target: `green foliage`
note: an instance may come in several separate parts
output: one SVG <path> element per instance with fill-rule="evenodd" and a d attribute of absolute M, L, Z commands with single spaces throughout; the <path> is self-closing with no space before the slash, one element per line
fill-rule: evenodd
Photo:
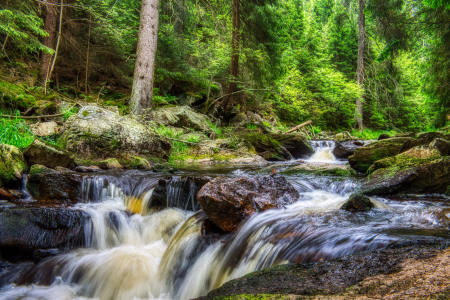
<path fill-rule="evenodd" d="M 255 124 L 249 123 L 246 124 L 247 129 L 254 130 L 258 128 L 259 127 Z"/>
<path fill-rule="evenodd" d="M 15 112 L 15 117 L 11 118 L 0 118 L 0 143 L 5 144 L 12 145 L 22 150 L 29 146 L 33 142 L 35 138 L 34 134 L 30 130 L 24 120 L 20 118 L 19 110 Z M 0 113 L 4 113 L 0 111 Z"/>
<path fill-rule="evenodd" d="M 384 133 L 385 133 L 392 137 L 393 136 L 397 134 L 397 132 L 392 130 L 391 131 L 381 130 L 373 130 L 366 128 L 363 131 L 353 130 L 351 134 L 352 136 L 357 137 L 361 139 L 370 140 L 377 140 L 380 135 Z"/>
<path fill-rule="evenodd" d="M 74 108 L 67 109 L 63 111 L 63 115 L 62 117 L 64 122 L 68 120 L 71 116 L 77 114 L 78 110 L 77 108 L 73 107 Z"/>
<path fill-rule="evenodd" d="M 186 142 L 176 141 L 172 140 L 173 146 L 171 154 L 169 158 L 169 163 L 176 165 L 183 165 L 187 158 L 187 154 L 189 147 Z M 171 139 L 178 139 L 183 133 L 183 131 L 176 131 L 175 129 L 161 125 L 156 130 L 157 133 Z"/>

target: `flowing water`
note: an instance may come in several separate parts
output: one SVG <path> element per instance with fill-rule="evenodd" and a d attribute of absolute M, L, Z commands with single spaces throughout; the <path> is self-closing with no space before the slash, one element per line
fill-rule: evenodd
<path fill-rule="evenodd" d="M 282 209 L 268 211 L 254 215 L 243 223 L 235 233 L 226 235 L 216 241 L 202 238 L 201 226 L 206 216 L 199 208 L 195 200 L 196 188 L 186 177 L 204 175 L 206 171 L 200 172 L 186 171 L 184 176 L 175 176 L 168 181 L 165 208 L 152 208 L 151 200 L 160 179 L 164 177 L 151 172 L 123 171 L 94 177 L 83 181 L 83 196 L 79 204 L 71 208 L 87 212 L 92 219 L 84 226 L 86 247 L 47 259 L 38 264 L 27 276 L 35 283 L 31 285 L 9 285 L 0 289 L 0 299 L 57 299 L 66 300 L 97 299 L 102 300 L 155 299 L 180 300 L 198 297 L 234 278 L 278 264 L 314 262 L 383 247 L 400 240 L 420 235 L 432 235 L 449 236 L 448 231 L 439 222 L 439 216 L 446 207 L 442 202 L 429 202 L 426 198 L 413 201 L 397 201 L 379 198 L 373 199 L 377 208 L 367 213 L 349 213 L 338 209 L 358 186 L 358 178 L 338 178 L 322 176 L 304 176 L 287 178 L 300 193 L 299 201 Z M 315 144 L 316 153 L 309 160 L 335 163 L 331 142 Z M 252 168 L 242 169 L 209 170 L 206 175 L 233 177 L 252 176 Z M 182 197 L 183 191 L 189 189 L 189 195 Z"/>

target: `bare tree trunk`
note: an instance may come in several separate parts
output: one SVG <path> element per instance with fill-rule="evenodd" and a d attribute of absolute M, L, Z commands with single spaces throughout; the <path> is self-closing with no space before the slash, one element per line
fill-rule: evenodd
<path fill-rule="evenodd" d="M 131 99 L 130 100 L 131 113 L 136 116 L 143 115 L 145 109 L 153 107 L 153 101 L 152 96 L 154 72 L 155 68 L 157 47 L 157 43 L 159 20 L 159 0 L 142 0 L 140 18 L 140 24 L 137 49 L 137 55 L 135 67 Z"/>
<path fill-rule="evenodd" d="M 55 45 L 56 23 L 57 19 L 57 15 L 55 3 L 55 0 L 47 0 L 48 4 L 46 6 L 46 12 L 44 24 L 44 29 L 48 34 L 48 36 L 44 38 L 43 44 L 47 47 L 54 49 Z M 40 80 L 45 84 L 50 68 L 51 63 L 52 55 L 48 54 L 49 53 L 42 52 L 41 65 L 40 76 Z"/>
<path fill-rule="evenodd" d="M 89 24 L 88 37 L 87 53 L 85 73 L 85 94 L 88 95 L 88 87 L 89 69 L 89 64 L 90 46 L 91 31 L 92 19 L 92 14 L 90 14 Z"/>
<path fill-rule="evenodd" d="M 359 0 L 359 13 L 358 20 L 359 32 L 358 53 L 357 70 L 356 74 L 358 83 L 364 90 L 364 63 L 365 41 L 365 17 L 364 12 L 365 4 L 364 0 Z M 358 129 L 362 131 L 364 129 L 363 124 L 363 108 L 362 104 L 363 100 L 363 96 L 362 96 L 356 100 L 356 108 L 355 115 L 356 125 Z"/>
<path fill-rule="evenodd" d="M 231 42 L 232 50 L 231 63 L 230 70 L 230 74 L 231 82 L 228 88 L 227 94 L 229 95 L 223 101 L 221 107 L 221 112 L 224 113 L 229 103 L 232 99 L 234 90 L 236 86 L 236 82 L 238 75 L 239 62 L 240 40 L 240 0 L 233 0 L 233 7 L 232 14 L 233 12 L 232 29 L 232 44 Z"/>
<path fill-rule="evenodd" d="M 47 92 L 47 83 L 50 79 L 51 80 L 52 73 L 54 69 L 56 60 L 57 59 L 58 51 L 60 43 L 61 33 L 62 24 L 63 12 L 63 0 L 61 0 L 61 4 L 59 22 L 59 26 L 57 39 L 55 51 L 51 65 L 50 69 L 45 80 L 44 93 L 45 95 Z M 59 84 L 57 81 L 57 87 L 59 90 Z"/>

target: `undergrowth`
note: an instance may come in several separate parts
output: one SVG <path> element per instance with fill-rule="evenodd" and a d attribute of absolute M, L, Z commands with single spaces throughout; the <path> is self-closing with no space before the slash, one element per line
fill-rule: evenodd
<path fill-rule="evenodd" d="M 372 130 L 368 128 L 365 128 L 363 131 L 353 130 L 351 134 L 353 136 L 361 139 L 372 140 L 376 140 L 381 134 L 385 133 L 392 137 L 396 135 L 397 133 L 396 131 L 392 130 L 389 131 L 385 130 Z"/>
<path fill-rule="evenodd" d="M 35 139 L 35 135 L 31 131 L 23 119 L 21 119 L 19 111 L 14 112 L 15 117 L 9 118 L 0 118 L 0 143 L 14 146 L 22 150 L 29 146 Z M 6 111 L 5 114 L 9 114 Z"/>
<path fill-rule="evenodd" d="M 169 163 L 177 165 L 183 165 L 187 158 L 187 152 L 189 147 L 186 143 L 172 140 L 173 146 L 169 159 Z M 161 124 L 160 127 L 156 129 L 157 133 L 170 139 L 177 139 L 184 133 L 181 131 L 177 131 L 172 128 L 167 127 Z"/>

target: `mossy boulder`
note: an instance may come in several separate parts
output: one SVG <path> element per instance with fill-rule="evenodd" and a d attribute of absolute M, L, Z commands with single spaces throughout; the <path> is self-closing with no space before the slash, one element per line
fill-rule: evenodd
<path fill-rule="evenodd" d="M 367 198 L 367 196 L 360 194 L 352 194 L 346 202 L 342 205 L 340 209 L 352 212 L 365 212 L 370 210 L 375 207 L 375 206 L 368 196 Z"/>
<path fill-rule="evenodd" d="M 27 185 L 26 186 L 31 195 L 36 199 L 39 195 L 39 185 L 44 175 L 52 173 L 57 173 L 59 172 L 41 165 L 32 165 L 30 169 Z"/>
<path fill-rule="evenodd" d="M 431 142 L 429 146 L 436 149 L 440 152 L 442 156 L 448 156 L 450 153 L 450 142 L 447 140 L 440 138 L 436 138 Z"/>
<path fill-rule="evenodd" d="M 342 176 L 349 176 L 356 175 L 356 171 L 350 167 L 345 165 L 330 164 L 322 163 L 305 163 L 300 165 L 288 168 L 279 172 L 280 174 L 293 176 L 304 175 L 321 175 Z"/>
<path fill-rule="evenodd" d="M 371 173 L 369 177 L 364 181 L 360 189 L 363 194 L 370 195 L 414 194 L 446 193 L 450 184 L 450 157 L 435 157 L 423 159 L 409 156 L 401 154 L 375 163 L 370 169 Z"/>
<path fill-rule="evenodd" d="M 167 107 L 156 109 L 152 113 L 154 121 L 161 124 L 168 126 L 183 127 L 187 127 L 199 131 L 207 132 L 211 132 L 211 129 L 208 123 L 209 119 L 206 115 L 201 114 L 194 111 L 188 106 L 176 106 L 174 107 Z"/>
<path fill-rule="evenodd" d="M 114 158 L 109 158 L 111 159 L 108 159 L 98 162 L 98 167 L 105 170 L 114 170 L 123 169 L 123 167 L 119 162 L 118 160 Z"/>
<path fill-rule="evenodd" d="M 379 141 L 382 140 L 387 139 L 391 137 L 390 135 L 386 133 L 383 133 L 379 135 L 378 139 Z"/>
<path fill-rule="evenodd" d="M 434 141 L 436 139 L 443 139 L 449 141 L 450 141 L 450 134 L 445 133 L 441 131 L 436 131 L 438 132 L 431 132 L 419 133 L 416 138 L 418 141 L 420 146 L 421 145 L 428 145 Z"/>
<path fill-rule="evenodd" d="M 68 168 L 72 168 L 74 164 L 74 156 L 68 152 L 54 147 L 43 142 L 36 138 L 31 145 L 27 147 L 24 151 L 24 155 L 28 160 L 30 164 L 39 164 L 50 168 L 54 168 L 58 166 Z"/>
<path fill-rule="evenodd" d="M 277 133 L 268 134 L 270 138 L 280 143 L 281 146 L 285 147 L 294 158 L 300 158 L 307 157 L 313 154 L 314 150 L 308 141 L 307 136 L 303 133 L 291 133 L 287 134 Z"/>
<path fill-rule="evenodd" d="M 17 147 L 9 145 L 4 144 L 0 144 L 0 187 L 6 186 L 10 186 L 18 184 L 22 179 L 23 174 L 28 171 L 28 165 L 25 161 L 24 157 L 21 151 Z"/>
<path fill-rule="evenodd" d="M 123 155 L 127 155 L 138 156 L 146 158 L 154 157 L 166 159 L 170 156 L 172 145 L 171 141 L 130 117 L 121 116 L 108 110 L 92 106 L 85 106 L 75 115 L 70 117 L 66 123 L 62 133 L 62 140 L 64 141 L 66 149 L 75 153 L 82 158 L 93 158 L 98 159 L 117 158 Z"/>
<path fill-rule="evenodd" d="M 249 142 L 255 149 L 258 155 L 269 161 L 278 161 L 289 160 L 293 158 L 290 152 L 278 141 L 274 139 L 271 135 L 263 133 L 257 130 L 244 130 L 237 133 L 238 137 L 245 141 Z"/>
<path fill-rule="evenodd" d="M 142 157 L 136 156 L 128 156 L 130 157 L 120 159 L 120 164 L 124 166 L 127 169 L 134 169 L 147 170 L 151 170 L 152 168 L 150 162 L 146 159 Z"/>
<path fill-rule="evenodd" d="M 374 142 L 366 146 L 355 149 L 354 154 L 348 158 L 351 166 L 351 167 L 361 172 L 366 172 L 369 168 L 374 162 L 384 158 L 391 157 L 410 149 L 418 145 L 418 141 L 412 138 L 404 137 L 396 137 L 392 138 L 386 139 Z"/>

